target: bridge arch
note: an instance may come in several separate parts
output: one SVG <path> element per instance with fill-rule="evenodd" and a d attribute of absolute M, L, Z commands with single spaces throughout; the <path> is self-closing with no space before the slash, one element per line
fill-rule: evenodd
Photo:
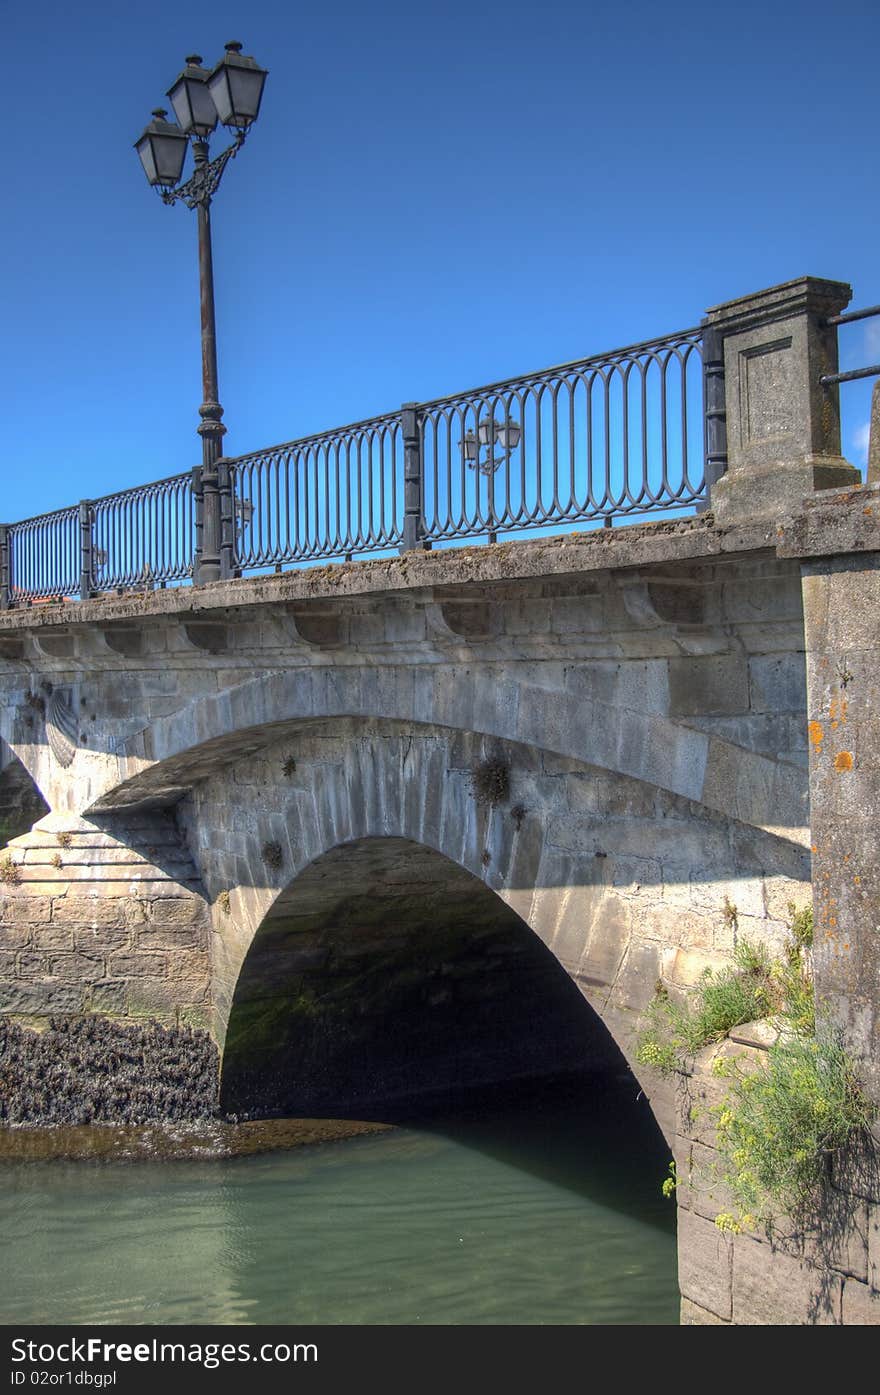
<path fill-rule="evenodd" d="M 235 988 L 223 1055 L 221 1105 L 233 1113 L 391 1117 L 424 1105 L 432 1095 L 444 1101 L 478 1087 L 562 1072 L 610 1074 L 626 1067 L 606 1028 L 552 953 L 505 901 L 479 878 L 426 845 L 388 836 L 361 838 L 335 846 L 296 875 L 274 903 L 250 945 Z"/>
<path fill-rule="evenodd" d="M 483 734 L 391 720 L 342 719 L 304 724 L 265 735 L 262 746 L 203 773 L 178 812 L 213 909 L 212 968 L 215 1034 L 223 1047 L 243 966 L 269 918 L 286 914 L 301 876 L 336 849 L 372 839 L 396 839 L 431 851 L 496 896 L 551 951 L 631 1062 L 638 1017 L 653 996 L 658 979 L 686 986 L 708 966 L 727 962 L 736 933 L 781 943 L 788 901 L 798 898 L 809 875 L 808 855 L 787 840 L 758 832 L 657 787 L 525 744 L 488 739 Z M 645 1081 L 664 1131 L 673 1132 L 672 1101 L 659 1099 L 657 1082 Z M 479 787 L 488 766 L 505 774 L 494 795 Z M 734 921 L 724 907 L 736 906 Z"/>
<path fill-rule="evenodd" d="M 104 770 L 102 792 L 93 797 L 89 808 L 99 811 L 177 795 L 214 764 L 255 753 L 275 733 L 313 722 L 394 720 L 428 729 L 474 732 L 487 740 L 519 743 L 645 784 L 808 846 L 806 774 L 800 766 L 762 754 L 659 712 L 646 689 L 633 706 L 600 699 L 564 682 L 549 688 L 531 676 L 473 664 L 450 669 L 427 663 L 420 668 L 354 664 L 314 666 L 290 672 L 270 671 L 218 693 L 201 696 L 117 744 L 111 765 Z"/>

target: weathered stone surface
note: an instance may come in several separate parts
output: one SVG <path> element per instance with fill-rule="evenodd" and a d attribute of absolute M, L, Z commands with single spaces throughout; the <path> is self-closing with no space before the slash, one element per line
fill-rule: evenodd
<path fill-rule="evenodd" d="M 842 1300 L 842 1321 L 844 1325 L 880 1325 L 880 1293 L 866 1285 L 850 1278 L 844 1282 Z"/>
<path fill-rule="evenodd" d="M 99 927 L 121 927 L 127 924 L 124 905 L 117 900 L 67 896 L 62 900 L 57 901 L 53 907 L 53 923 Z"/>
<path fill-rule="evenodd" d="M 189 925 L 200 919 L 205 913 L 204 901 L 197 897 L 182 899 L 159 899 L 152 902 L 150 916 L 152 923 L 158 926 Z"/>
<path fill-rule="evenodd" d="M 686 1298 L 682 1298 L 680 1319 L 681 1325 L 728 1325 L 726 1320 Z"/>
<path fill-rule="evenodd" d="M 49 896 L 37 895 L 30 895 L 23 891 L 17 894 L 0 898 L 0 926 L 48 922 L 51 916 L 51 902 Z"/>
<path fill-rule="evenodd" d="M 685 657 L 669 660 L 670 714 L 681 717 L 745 712 L 749 706 L 748 670 L 740 655 Z"/>
<path fill-rule="evenodd" d="M 733 1256 L 733 1321 L 739 1325 L 834 1325 L 841 1323 L 842 1276 L 828 1269 L 815 1268 L 749 1236 L 737 1236 Z"/>
<path fill-rule="evenodd" d="M 679 1284 L 683 1298 L 709 1311 L 723 1321 L 730 1321 L 733 1312 L 732 1279 L 733 1248 L 730 1237 L 724 1234 L 711 1222 L 686 1210 L 681 1210 L 678 1219 Z"/>

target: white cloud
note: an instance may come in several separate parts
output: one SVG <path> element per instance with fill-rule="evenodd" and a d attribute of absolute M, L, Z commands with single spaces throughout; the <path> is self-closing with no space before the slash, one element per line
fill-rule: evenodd
<path fill-rule="evenodd" d="M 865 350 L 868 357 L 867 363 L 876 362 L 880 353 L 880 318 L 875 318 L 866 322 L 864 333 Z"/>
<path fill-rule="evenodd" d="M 870 433 L 870 423 L 866 422 L 854 430 L 851 437 L 853 449 L 853 454 L 863 463 L 867 460 L 867 456 Z"/>

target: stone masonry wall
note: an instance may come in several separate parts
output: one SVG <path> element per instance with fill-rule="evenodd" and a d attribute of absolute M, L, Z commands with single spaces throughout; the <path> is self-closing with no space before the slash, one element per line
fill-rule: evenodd
<path fill-rule="evenodd" d="M 196 871 L 171 819 L 163 814 L 141 814 L 93 822 L 70 815 L 47 815 L 31 832 L 11 841 L 0 865 L 0 1013 L 25 1023 L 92 1012 L 124 1020 L 149 1019 L 166 1024 L 209 1026 L 211 996 L 207 914 Z"/>
<path fill-rule="evenodd" d="M 718 1159 L 711 1107 L 721 1102 L 727 1084 L 711 1072 L 716 1058 L 751 1060 L 759 1067 L 769 1039 L 764 1023 L 733 1029 L 728 1040 L 700 1052 L 692 1073 L 677 1075 L 675 1088 L 677 1131 L 673 1148 L 677 1172 L 679 1281 L 684 1325 L 871 1325 L 880 1324 L 880 1202 L 875 1150 L 862 1149 L 837 1163 L 830 1174 L 822 1216 L 809 1228 L 781 1221 L 771 1237 L 763 1233 L 724 1234 L 714 1223 L 717 1214 L 738 1210 L 718 1178 Z"/>

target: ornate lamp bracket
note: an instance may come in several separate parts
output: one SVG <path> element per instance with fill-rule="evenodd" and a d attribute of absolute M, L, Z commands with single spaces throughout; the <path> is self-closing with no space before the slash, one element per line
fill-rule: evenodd
<path fill-rule="evenodd" d="M 207 207 L 220 184 L 227 162 L 236 155 L 245 141 L 246 132 L 243 128 L 236 132 L 234 143 L 209 163 L 197 166 L 195 171 L 189 180 L 174 189 L 159 188 L 160 195 L 164 203 L 171 205 L 179 200 L 185 203 L 188 208 L 193 209 L 201 205 Z"/>

